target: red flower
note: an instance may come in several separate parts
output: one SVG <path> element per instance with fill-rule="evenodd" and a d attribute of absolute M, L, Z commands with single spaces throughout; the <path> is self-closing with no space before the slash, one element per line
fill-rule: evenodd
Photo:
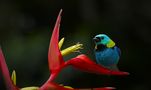
<path fill-rule="evenodd" d="M 81 89 L 77 89 L 67 88 L 54 83 L 53 81 L 62 69 L 67 66 L 72 65 L 72 66 L 81 70 L 84 71 L 91 73 L 99 74 L 112 75 L 127 75 L 130 73 L 126 72 L 116 71 L 110 70 L 102 66 L 97 64 L 94 62 L 87 56 L 83 54 L 80 55 L 71 59 L 66 62 L 64 62 L 63 57 L 60 50 L 59 49 L 58 43 L 59 37 L 59 31 L 61 19 L 61 16 L 62 10 L 61 10 L 58 16 L 53 32 L 51 37 L 49 49 L 48 54 L 48 59 L 49 69 L 51 73 L 49 78 L 40 88 L 36 87 L 36 90 L 69 90 L 79 90 Z M 4 77 L 5 83 L 6 81 L 7 89 L 10 90 L 19 90 L 16 85 L 14 85 L 10 77 L 7 65 L 6 64 L 5 59 L 3 55 L 1 48 L 0 51 L 0 70 L 1 70 Z M 103 88 L 94 88 L 94 90 L 111 90 L 116 88 L 110 87 L 105 87 Z M 29 89 L 27 86 L 28 90 L 32 90 L 31 89 L 31 88 Z"/>
<path fill-rule="evenodd" d="M 49 68 L 51 72 L 51 74 L 48 80 L 41 88 L 41 90 L 46 87 L 49 83 L 53 81 L 60 71 L 60 70 L 66 66 L 71 65 L 79 69 L 87 72 L 99 74 L 114 75 L 127 75 L 130 73 L 118 71 L 113 71 L 103 67 L 104 66 L 99 65 L 95 63 L 91 60 L 85 55 L 83 54 L 71 59 L 66 62 L 64 62 L 60 51 L 59 49 L 58 42 L 59 36 L 59 32 L 61 17 L 62 9 L 59 14 L 53 31 L 50 43 L 48 55 Z M 108 88 L 104 88 L 102 89 L 101 87 L 101 90 L 105 90 L 105 89 L 107 90 Z"/>
<path fill-rule="evenodd" d="M 2 74 L 4 77 L 5 82 L 8 90 L 18 90 L 18 89 L 13 83 L 10 77 L 9 71 L 6 63 L 5 60 L 3 53 L 0 47 L 0 69 L 2 73 Z"/>
<path fill-rule="evenodd" d="M 82 54 L 78 56 L 74 58 L 73 58 L 65 63 L 68 65 L 70 65 L 74 66 L 74 67 L 87 72 L 99 74 L 112 75 L 129 75 L 129 73 L 127 72 L 116 71 L 110 70 L 102 66 L 97 64 L 88 58 L 86 55 Z"/>

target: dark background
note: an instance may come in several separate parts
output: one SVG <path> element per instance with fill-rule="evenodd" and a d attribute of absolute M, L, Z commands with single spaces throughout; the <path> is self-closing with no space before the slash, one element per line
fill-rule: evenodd
<path fill-rule="evenodd" d="M 15 69 L 17 73 L 17 84 L 19 87 L 32 86 L 40 86 L 47 80 L 49 76 L 49 72 L 47 62 L 47 55 L 49 44 L 49 42 L 55 21 L 59 11 L 62 7 L 63 10 L 60 37 L 65 37 L 65 42 L 63 48 L 67 47 L 76 43 L 79 42 L 84 44 L 84 49 L 80 52 L 85 53 L 94 59 L 93 51 L 94 45 L 92 39 L 95 35 L 100 33 L 104 33 L 111 37 L 122 50 L 122 54 L 121 59 L 118 65 L 121 70 L 130 72 L 130 76 L 105 76 L 86 73 L 82 72 L 71 67 L 65 68 L 56 79 L 56 82 L 61 84 L 68 85 L 78 88 L 98 87 L 109 86 L 113 86 L 117 88 L 117 90 L 150 90 L 151 73 L 150 68 L 151 62 L 150 58 L 151 44 L 151 40 L 150 36 L 151 32 L 151 1 L 143 0 L 0 0 L 0 43 L 4 53 L 10 72 Z M 5 90 L 4 82 L 1 73 L 0 76 L 0 90 Z M 76 53 L 65 57 L 65 60 L 75 56 L 80 53 Z"/>

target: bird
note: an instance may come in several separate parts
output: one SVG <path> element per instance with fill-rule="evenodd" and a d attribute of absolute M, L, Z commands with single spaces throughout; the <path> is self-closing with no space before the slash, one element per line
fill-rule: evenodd
<path fill-rule="evenodd" d="M 95 55 L 96 63 L 105 67 L 109 69 L 115 70 L 119 70 L 117 66 L 118 63 L 121 55 L 121 50 L 117 47 L 115 43 L 110 37 L 105 34 L 100 34 L 96 35 L 93 39 L 95 43 L 95 50 L 94 48 Z"/>

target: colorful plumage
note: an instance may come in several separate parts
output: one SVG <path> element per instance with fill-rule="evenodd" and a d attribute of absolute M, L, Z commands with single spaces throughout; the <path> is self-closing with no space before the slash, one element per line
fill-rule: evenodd
<path fill-rule="evenodd" d="M 115 45 L 114 41 L 111 40 L 107 35 L 103 34 L 98 34 L 100 35 L 97 35 L 93 38 L 96 45 L 95 48 L 95 52 L 96 62 L 99 64 L 103 65 L 103 66 L 111 69 L 115 69 L 118 70 L 117 65 L 118 62 L 120 57 L 121 53 L 120 49 L 116 46 Z"/>

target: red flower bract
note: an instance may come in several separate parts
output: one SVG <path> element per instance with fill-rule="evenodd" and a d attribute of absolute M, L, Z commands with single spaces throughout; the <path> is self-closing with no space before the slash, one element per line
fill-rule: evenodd
<path fill-rule="evenodd" d="M 97 64 L 91 60 L 90 61 L 90 57 L 89 59 L 86 55 L 82 54 L 78 56 L 74 58 L 73 58 L 65 63 L 68 65 L 72 65 L 74 67 L 87 72 L 99 74 L 112 75 L 129 75 L 129 73 L 127 72 L 116 71 L 110 70 L 102 66 Z"/>
<path fill-rule="evenodd" d="M 4 75 L 4 81 L 5 79 L 6 86 L 8 90 L 18 90 L 18 89 L 13 83 L 10 77 L 9 71 L 6 63 L 5 60 L 3 53 L 0 47 L 0 69 L 2 73 L 3 77 Z"/>
<path fill-rule="evenodd" d="M 48 54 L 48 59 L 49 69 L 51 73 L 50 77 L 49 78 L 45 84 L 39 89 L 41 90 L 46 90 L 45 88 L 54 80 L 62 68 L 63 68 L 64 64 L 63 58 L 59 49 L 58 43 L 59 35 L 59 31 L 61 19 L 61 15 L 62 11 L 61 9 L 57 18 L 55 26 L 51 37 L 49 49 Z"/>
<path fill-rule="evenodd" d="M 59 49 L 58 42 L 59 34 L 59 30 L 61 19 L 61 17 L 62 9 L 59 14 L 55 25 L 54 30 L 52 34 L 52 36 L 50 42 L 49 50 L 48 55 L 49 68 L 51 71 L 51 72 L 55 71 L 59 69 L 62 63 L 64 63 L 61 53 Z"/>

